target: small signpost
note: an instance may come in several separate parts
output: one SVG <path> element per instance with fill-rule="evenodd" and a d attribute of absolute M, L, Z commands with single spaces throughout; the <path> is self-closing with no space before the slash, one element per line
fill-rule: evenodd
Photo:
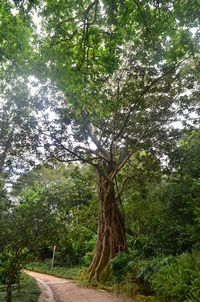
<path fill-rule="evenodd" d="M 53 270 L 54 260 L 56 247 L 54 244 L 53 250 L 52 261 L 51 266 L 51 270 Z"/>

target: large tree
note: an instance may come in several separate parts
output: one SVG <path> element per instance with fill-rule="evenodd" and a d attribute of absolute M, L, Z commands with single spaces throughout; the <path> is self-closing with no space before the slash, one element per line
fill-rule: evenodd
<path fill-rule="evenodd" d="M 7 287 L 7 295 L 6 302 L 12 302 L 12 286 L 24 265 L 30 258 L 31 253 L 37 253 L 40 248 L 43 247 L 44 242 L 48 245 L 52 245 L 59 241 L 61 224 L 58 220 L 53 208 L 54 204 L 51 200 L 45 197 L 44 190 L 40 187 L 38 191 L 29 189 L 25 196 L 22 197 L 17 206 L 10 202 L 10 206 L 8 206 L 9 199 L 4 207 L 2 207 L 2 201 L 0 198 L 0 226 L 1 230 L 0 247 L 0 257 L 1 271 L 3 272 L 4 280 L 1 280 L 1 284 L 4 281 Z"/>
<path fill-rule="evenodd" d="M 168 152 L 176 134 L 171 124 L 182 112 L 188 114 L 189 105 L 197 100 L 196 87 L 198 79 L 195 66 L 196 62 L 197 34 L 194 38 L 189 29 L 198 26 L 197 13 L 199 9 L 198 3 L 193 1 L 189 14 L 185 1 L 178 1 L 174 5 L 170 2 L 139 1 L 115 2 L 96 0 L 90 3 L 86 1 L 65 4 L 52 1 L 45 4 L 42 12 L 43 28 L 49 36 L 43 40 L 42 51 L 43 75 L 48 77 L 54 85 L 54 91 L 49 87 L 49 96 L 52 108 L 56 113 L 56 119 L 49 121 L 46 115 L 43 132 L 44 137 L 51 136 L 46 141 L 47 151 L 61 161 L 69 159 L 89 162 L 98 169 L 98 193 L 100 204 L 98 235 L 96 247 L 96 254 L 90 267 L 91 277 L 98 279 L 102 272 L 106 270 L 111 259 L 120 251 L 127 251 L 124 217 L 118 206 L 117 178 L 118 173 L 138 149 L 144 149 L 154 153 L 160 154 Z M 186 14 L 181 14 L 182 9 Z"/>
<path fill-rule="evenodd" d="M 179 133 L 174 129 L 171 123 L 188 115 L 197 104 L 198 75 L 198 47 L 199 5 L 198 1 L 179 0 L 175 2 L 169 1 L 98 1 L 41 1 L 41 6 L 37 8 L 39 32 L 33 46 L 35 55 L 32 72 L 40 81 L 40 88 L 35 96 L 36 102 L 48 105 L 40 114 L 40 127 L 38 135 L 47 155 L 61 161 L 78 161 L 90 163 L 98 169 L 98 194 L 100 205 L 98 233 L 95 256 L 90 267 L 91 278 L 98 279 L 107 268 L 112 258 L 120 251 L 127 251 L 124 216 L 119 207 L 120 193 L 117 183 L 118 173 L 138 150 L 146 150 L 158 156 L 167 155 Z M 19 13 L 26 7 L 24 2 L 20 2 Z"/>

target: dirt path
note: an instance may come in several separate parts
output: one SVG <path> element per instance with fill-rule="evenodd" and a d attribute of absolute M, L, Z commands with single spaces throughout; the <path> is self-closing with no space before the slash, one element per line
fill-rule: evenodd
<path fill-rule="evenodd" d="M 25 273 L 27 273 L 33 277 L 37 279 L 42 292 L 39 302 L 97 302 L 123 302 L 124 300 L 120 298 L 113 294 L 108 293 L 104 291 L 97 290 L 83 287 L 70 280 L 60 278 L 49 275 L 29 271 Z"/>

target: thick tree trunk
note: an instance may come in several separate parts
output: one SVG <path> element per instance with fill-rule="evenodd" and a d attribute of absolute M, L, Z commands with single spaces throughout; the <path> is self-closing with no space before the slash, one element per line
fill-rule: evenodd
<path fill-rule="evenodd" d="M 90 280 L 98 280 L 106 271 L 108 267 L 110 262 L 118 252 L 123 251 L 127 251 L 126 237 L 125 228 L 124 217 L 119 208 L 116 200 L 115 193 L 114 183 L 107 180 L 99 171 L 98 180 L 98 193 L 100 205 L 99 221 L 98 230 L 98 235 L 96 245 L 96 250 L 95 255 L 91 264 L 89 268 L 90 276 Z M 110 174 L 110 168 L 107 172 Z M 105 172 L 105 165 L 104 170 Z"/>

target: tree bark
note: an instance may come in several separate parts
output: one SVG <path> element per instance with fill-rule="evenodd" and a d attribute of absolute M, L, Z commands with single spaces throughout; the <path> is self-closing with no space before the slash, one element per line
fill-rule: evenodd
<path fill-rule="evenodd" d="M 6 302 L 12 302 L 12 287 L 13 281 L 15 274 L 15 270 L 13 266 L 11 266 L 9 271 L 8 278 L 7 291 Z"/>
<path fill-rule="evenodd" d="M 7 288 L 7 293 L 6 302 L 12 302 L 12 276 L 10 279 L 10 276 L 8 281 Z"/>
<path fill-rule="evenodd" d="M 116 253 L 123 251 L 127 252 L 128 250 L 126 242 L 126 238 L 124 217 L 119 208 L 116 200 L 114 182 L 108 180 L 99 170 L 98 175 L 98 195 L 100 204 L 100 208 L 98 229 L 98 233 L 96 245 L 96 250 L 95 255 L 89 269 L 90 276 L 90 280 L 99 280 L 102 275 L 106 272 L 111 260 L 115 257 Z M 111 166 L 109 167 L 108 163 L 104 163 L 100 166 L 103 166 L 103 171 L 105 171 L 106 175 L 110 175 L 114 171 Z"/>

